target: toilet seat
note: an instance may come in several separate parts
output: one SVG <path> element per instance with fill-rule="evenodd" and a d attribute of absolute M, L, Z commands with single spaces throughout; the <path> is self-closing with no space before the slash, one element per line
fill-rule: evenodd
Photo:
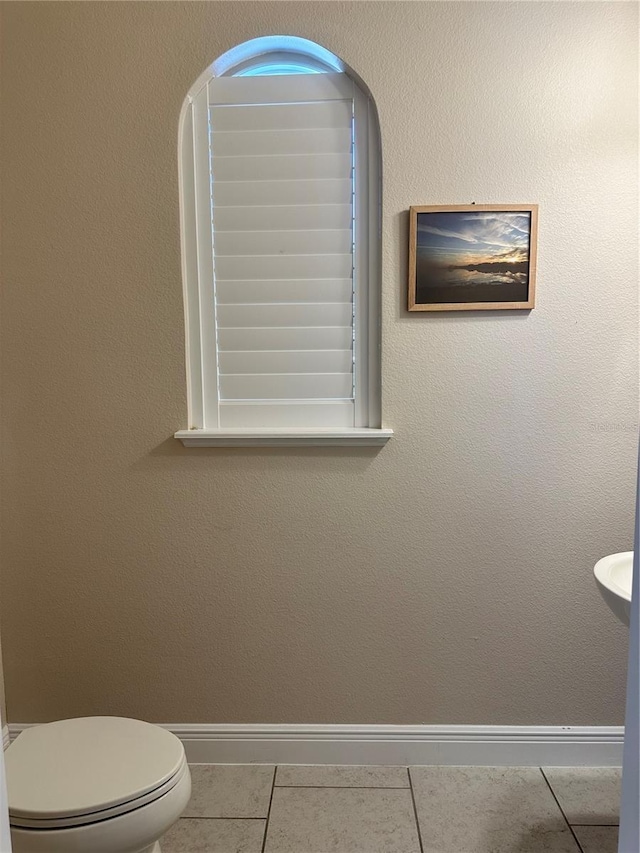
<path fill-rule="evenodd" d="M 183 779 L 189 773 L 186 759 L 177 774 L 158 788 L 134 800 L 125 802 L 96 812 L 62 817 L 30 818 L 16 816 L 10 811 L 10 825 L 15 828 L 32 829 L 59 829 L 84 826 L 126 814 L 160 799 L 181 783 Z"/>
<path fill-rule="evenodd" d="M 61 721 L 26 729 L 6 751 L 10 825 L 26 829 L 53 830 L 96 823 L 125 814 L 160 799 L 177 786 L 189 771 L 181 742 L 170 732 L 145 722 L 117 717 L 88 717 Z"/>

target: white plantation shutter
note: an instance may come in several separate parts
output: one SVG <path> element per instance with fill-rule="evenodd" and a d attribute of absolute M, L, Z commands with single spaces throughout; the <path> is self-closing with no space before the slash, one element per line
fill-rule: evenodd
<path fill-rule="evenodd" d="M 266 77 L 220 77 L 209 83 L 209 106 L 218 381 L 218 412 L 220 428 L 255 426 L 355 426 L 354 344 L 354 141 L 353 137 L 354 85 L 344 73 Z"/>
<path fill-rule="evenodd" d="M 183 281 L 185 298 L 189 428 L 175 434 L 186 444 L 352 443 L 383 444 L 392 433 L 380 426 L 379 275 L 380 152 L 377 119 L 368 97 L 349 74 L 326 70 L 344 65 L 320 46 L 293 37 L 268 37 L 237 46 L 217 60 L 192 87 L 181 113 L 179 147 Z M 288 73 L 293 67 L 307 62 L 323 73 Z M 267 42 L 273 51 L 279 44 L 286 54 L 263 52 Z"/>

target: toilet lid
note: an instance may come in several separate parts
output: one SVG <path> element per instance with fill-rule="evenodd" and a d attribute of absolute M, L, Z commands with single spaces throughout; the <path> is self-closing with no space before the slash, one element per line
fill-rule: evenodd
<path fill-rule="evenodd" d="M 6 751 L 5 756 L 10 816 L 18 818 L 47 819 L 84 815 L 111 808 L 141 797 L 162 786 L 184 766 L 184 752 L 181 742 L 171 733 L 157 726 L 137 720 L 115 717 L 88 717 L 60 721 L 25 729 Z"/>

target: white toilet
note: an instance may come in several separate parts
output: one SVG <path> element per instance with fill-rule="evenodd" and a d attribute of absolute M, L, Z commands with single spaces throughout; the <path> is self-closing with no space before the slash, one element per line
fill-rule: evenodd
<path fill-rule="evenodd" d="M 173 734 L 157 726 L 137 720 L 115 717 L 89 717 L 60 721 L 27 728 L 5 752 L 12 845 L 15 853 L 160 853 L 159 839 L 180 816 L 189 801 L 191 790 L 191 779 L 182 743 Z"/>

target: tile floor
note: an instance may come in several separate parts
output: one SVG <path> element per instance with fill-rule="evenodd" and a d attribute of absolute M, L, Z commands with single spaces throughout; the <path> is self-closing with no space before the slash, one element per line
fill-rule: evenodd
<path fill-rule="evenodd" d="M 207 765 L 191 765 L 193 794 L 183 817 L 162 839 L 162 853 L 616 853 L 621 775 L 619 768 L 388 766 L 323 766 Z"/>

